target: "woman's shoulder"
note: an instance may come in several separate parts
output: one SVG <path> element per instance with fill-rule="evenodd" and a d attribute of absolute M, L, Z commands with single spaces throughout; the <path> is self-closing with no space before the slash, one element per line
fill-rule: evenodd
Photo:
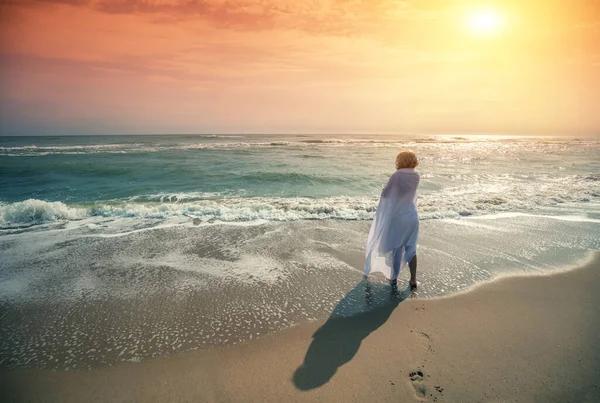
<path fill-rule="evenodd" d="M 392 176 L 398 176 L 407 175 L 414 176 L 412 175 L 420 176 L 420 173 L 414 168 L 400 168 L 402 169 L 398 169 Z"/>
<path fill-rule="evenodd" d="M 392 176 L 391 180 L 399 184 L 401 183 L 405 185 L 402 186 L 417 186 L 420 181 L 420 173 L 413 168 L 407 169 L 402 168 L 397 170 Z"/>

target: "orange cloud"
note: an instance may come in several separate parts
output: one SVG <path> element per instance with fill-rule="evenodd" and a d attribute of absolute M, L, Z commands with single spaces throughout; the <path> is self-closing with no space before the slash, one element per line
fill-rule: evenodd
<path fill-rule="evenodd" d="M 599 100 L 600 9 L 596 2 L 536 2 L 492 1 L 509 16 L 510 26 L 501 36 L 485 39 L 471 37 L 461 26 L 463 12 L 479 2 L 465 1 L 322 0 L 309 3 L 285 0 L 121 1 L 102 0 L 56 1 L 9 1 L 0 5 L 2 96 L 4 132 L 23 131 L 33 122 L 46 130 L 87 130 L 176 132 L 221 131 L 384 131 L 590 133 L 600 130 L 600 120 L 593 109 Z"/>

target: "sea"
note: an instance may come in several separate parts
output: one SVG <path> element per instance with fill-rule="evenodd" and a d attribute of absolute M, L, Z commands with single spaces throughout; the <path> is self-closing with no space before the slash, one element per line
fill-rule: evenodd
<path fill-rule="evenodd" d="M 421 179 L 418 203 L 420 226 L 418 289 L 410 298 L 445 298 L 504 276 L 548 274 L 577 267 L 600 245 L 600 140 L 591 138 L 481 135 L 231 135 L 145 135 L 0 137 L 0 363 L 1 367 L 77 370 L 165 356 L 186 351 L 241 343 L 310 321 L 365 312 L 387 303 L 389 284 L 374 275 L 368 300 L 361 291 L 365 242 L 382 187 L 394 170 L 395 155 L 407 147 L 419 154 Z M 406 271 L 399 281 L 409 281 Z"/>

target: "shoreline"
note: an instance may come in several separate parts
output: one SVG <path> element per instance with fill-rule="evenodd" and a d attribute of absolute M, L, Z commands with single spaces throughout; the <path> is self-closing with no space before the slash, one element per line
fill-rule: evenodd
<path fill-rule="evenodd" d="M 580 258 L 575 263 L 563 265 L 549 271 L 541 271 L 536 272 L 524 271 L 502 271 L 490 279 L 475 283 L 467 288 L 458 290 L 444 295 L 438 295 L 430 297 L 417 297 L 422 301 L 434 301 L 450 299 L 473 292 L 481 287 L 485 287 L 494 283 L 515 278 L 532 278 L 553 276 L 568 273 L 573 271 L 577 271 L 589 265 L 593 264 L 595 260 L 600 260 L 600 250 L 588 250 L 584 257 Z M 360 274 L 362 271 L 364 257 L 362 253 L 354 253 L 342 252 L 329 248 L 325 250 L 333 256 L 357 270 Z M 405 281 L 407 274 L 402 274 L 408 271 L 408 266 L 401 271 L 401 278 L 398 278 L 400 288 Z M 388 281 L 380 274 L 375 274 L 377 283 L 385 283 Z M 416 277 L 419 278 L 419 272 Z"/>
<path fill-rule="evenodd" d="M 426 297 L 421 300 L 425 301 L 434 301 L 450 299 L 472 293 L 480 288 L 495 284 L 495 283 L 519 278 L 532 279 L 542 277 L 550 277 L 565 274 L 584 269 L 589 265 L 593 265 L 597 261 L 600 266 L 600 250 L 589 250 L 585 256 L 574 263 L 560 266 L 550 271 L 546 271 L 530 272 L 526 271 L 518 272 L 502 272 L 491 279 L 476 283 L 465 289 L 462 289 L 447 295 L 436 296 L 432 297 Z"/>
<path fill-rule="evenodd" d="M 470 291 L 434 299 L 390 298 L 394 302 L 374 311 L 350 317 L 336 317 L 297 326 L 240 345 L 193 351 L 136 363 L 125 363 L 88 371 L 0 370 L 1 400 L 18 402 L 157 401 L 226 401 L 413 401 L 594 402 L 600 399 L 600 297 L 600 252 L 594 251 L 581 267 L 550 273 L 512 275 L 473 287 Z"/>

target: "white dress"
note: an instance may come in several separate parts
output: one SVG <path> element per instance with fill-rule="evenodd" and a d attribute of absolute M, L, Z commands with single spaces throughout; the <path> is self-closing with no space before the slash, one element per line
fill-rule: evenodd
<path fill-rule="evenodd" d="M 420 179 L 419 173 L 413 168 L 403 168 L 398 170 L 391 176 L 382 192 L 373 222 L 369 234 L 366 248 L 365 277 L 374 272 L 382 272 L 388 280 L 396 280 L 400 271 L 415 255 L 419 229 L 419 219 L 416 206 L 417 194 L 417 189 Z"/>

